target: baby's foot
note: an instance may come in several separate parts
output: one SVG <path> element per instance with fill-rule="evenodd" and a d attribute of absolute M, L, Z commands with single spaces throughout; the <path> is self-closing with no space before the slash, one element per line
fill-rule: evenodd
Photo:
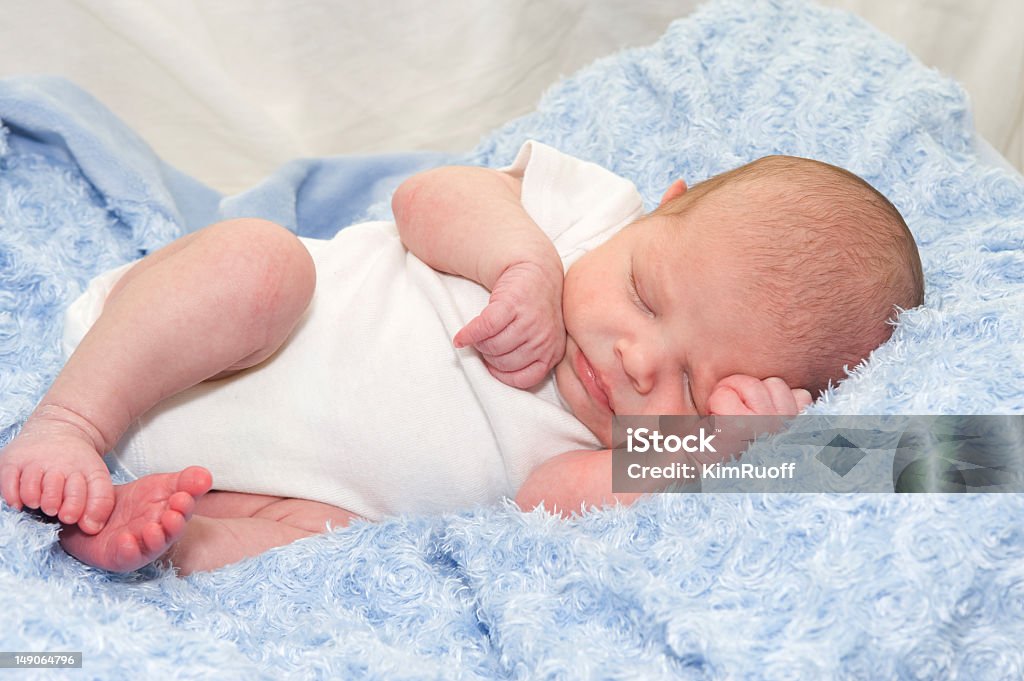
<path fill-rule="evenodd" d="M 102 528 L 113 508 L 114 494 L 110 475 L 98 450 L 91 426 L 77 414 L 55 407 L 41 407 L 27 422 L 21 432 L 0 454 L 0 493 L 8 504 L 18 510 L 22 508 L 38 509 L 66 524 L 78 524 L 83 531 L 94 534 Z"/>
<path fill-rule="evenodd" d="M 149 475 L 127 484 L 115 486 L 115 505 L 108 521 L 98 534 L 87 534 L 75 525 L 64 525 L 61 532 L 60 543 L 69 554 L 90 565 L 117 572 L 127 572 L 146 565 L 165 553 L 172 544 L 180 538 L 195 506 L 195 500 L 210 490 L 213 478 L 207 469 L 193 465 L 177 473 L 157 474 Z"/>

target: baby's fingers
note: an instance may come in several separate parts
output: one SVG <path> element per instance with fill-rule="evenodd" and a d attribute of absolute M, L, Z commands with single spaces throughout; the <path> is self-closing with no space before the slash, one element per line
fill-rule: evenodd
<path fill-rule="evenodd" d="M 523 389 L 530 388 L 534 386 L 544 379 L 548 372 L 546 365 L 541 362 L 537 361 L 519 370 L 506 372 L 489 365 L 487 365 L 488 371 L 496 378 L 507 385 L 517 388 Z"/>
<path fill-rule="evenodd" d="M 775 413 L 781 415 L 795 415 L 812 403 L 811 393 L 804 389 L 792 389 L 782 378 L 772 377 L 764 380 L 763 382 L 768 391 L 775 409 Z"/>
<path fill-rule="evenodd" d="M 776 377 L 765 378 L 763 382 L 771 401 L 772 409 L 768 413 L 772 413 L 786 415 L 794 415 L 799 411 L 794 392 L 783 379 Z"/>
<path fill-rule="evenodd" d="M 802 411 L 813 402 L 813 398 L 810 392 L 805 389 L 794 389 L 792 392 L 796 403 L 798 412 Z"/>
<path fill-rule="evenodd" d="M 773 415 L 786 416 L 795 415 L 810 403 L 810 394 L 804 389 L 791 389 L 783 379 L 776 377 L 770 377 L 762 380 L 749 376 L 736 374 L 726 377 L 717 384 L 708 401 L 709 413 L 723 415 Z"/>
<path fill-rule="evenodd" d="M 514 319 L 516 314 L 514 308 L 503 301 L 496 301 L 487 305 L 478 316 L 469 321 L 455 336 L 453 341 L 456 348 L 460 348 L 473 345 L 494 337 L 506 328 Z"/>
<path fill-rule="evenodd" d="M 515 349 L 510 352 L 499 355 L 494 355 L 481 351 L 481 355 L 486 364 L 502 372 L 513 372 L 521 370 L 538 360 L 536 349 L 531 347 L 528 343 L 524 342 Z"/>
<path fill-rule="evenodd" d="M 734 388 L 727 386 L 719 386 L 710 395 L 707 402 L 707 409 L 709 414 L 716 415 L 749 415 L 754 413 L 747 406 L 739 394 Z"/>
<path fill-rule="evenodd" d="M 718 382 L 709 397 L 708 406 L 710 413 L 722 415 L 756 415 L 773 413 L 773 401 L 768 389 L 763 381 L 747 375 L 735 374 L 727 377 Z"/>

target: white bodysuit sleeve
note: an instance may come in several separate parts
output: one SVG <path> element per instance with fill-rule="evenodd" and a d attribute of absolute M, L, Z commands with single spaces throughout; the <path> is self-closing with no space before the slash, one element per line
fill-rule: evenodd
<path fill-rule="evenodd" d="M 620 229 L 643 214 L 642 200 L 633 183 L 596 164 L 580 160 L 536 141 L 528 141 L 521 148 L 513 164 L 502 170 L 522 180 L 522 205 L 529 215 L 552 240 L 563 259 L 572 259 L 598 245 Z"/>

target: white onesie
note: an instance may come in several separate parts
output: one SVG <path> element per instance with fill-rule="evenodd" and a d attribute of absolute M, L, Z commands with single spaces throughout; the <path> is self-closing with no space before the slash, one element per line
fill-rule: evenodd
<path fill-rule="evenodd" d="M 491 377 L 475 349 L 454 349 L 451 337 L 486 306 L 490 292 L 472 281 L 433 270 L 403 247 L 393 222 L 370 222 L 344 228 L 331 240 L 302 239 L 316 263 L 317 285 L 312 303 L 292 335 L 269 360 L 227 379 L 200 384 L 166 400 L 134 423 L 112 454 L 133 475 L 172 471 L 196 464 L 209 468 L 216 489 L 312 499 L 337 506 L 371 519 L 402 513 L 437 512 L 486 504 L 515 494 L 533 468 L 553 456 L 573 449 L 600 449 L 598 439 L 572 415 L 556 390 L 553 374 L 529 391 L 512 388 Z M 633 184 L 596 165 L 580 161 L 541 144 L 528 141 L 507 173 L 522 178 L 522 206 L 553 241 L 566 269 L 576 260 L 642 214 L 642 201 Z M 71 351 L 98 316 L 108 291 L 126 266 L 99 276 L 66 313 L 65 352 Z"/>

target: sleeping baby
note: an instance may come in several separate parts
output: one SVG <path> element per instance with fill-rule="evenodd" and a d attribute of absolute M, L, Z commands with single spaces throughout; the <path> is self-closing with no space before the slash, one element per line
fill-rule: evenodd
<path fill-rule="evenodd" d="M 62 522 L 61 543 L 71 555 L 103 569 L 128 572 L 161 557 L 186 572 L 212 569 L 353 520 L 467 508 L 514 496 L 520 506 L 568 512 L 637 498 L 611 492 L 611 431 L 613 414 L 795 414 L 890 336 L 896 311 L 921 305 L 923 284 L 915 242 L 896 209 L 866 182 L 839 168 L 802 158 L 770 156 L 688 188 L 681 180 L 668 187 L 657 210 L 645 215 L 634 185 L 604 169 L 530 141 L 507 170 L 444 167 L 409 178 L 393 195 L 395 221 L 349 226 L 330 240 L 302 240 L 275 224 L 253 219 L 223 222 L 190 234 L 139 261 L 98 276 L 68 311 L 65 319 L 66 366 L 0 459 L 0 492 L 11 507 L 38 509 Z M 115 487 L 103 456 L 135 480 Z"/>

